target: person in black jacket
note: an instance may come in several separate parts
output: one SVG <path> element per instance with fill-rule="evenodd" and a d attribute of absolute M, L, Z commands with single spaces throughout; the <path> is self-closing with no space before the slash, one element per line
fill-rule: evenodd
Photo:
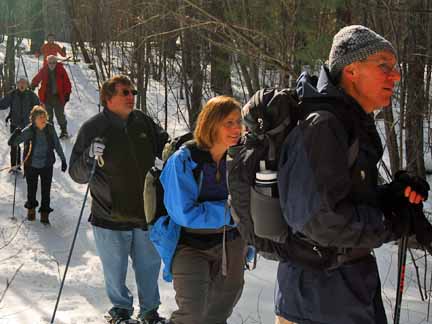
<path fill-rule="evenodd" d="M 10 122 L 10 133 L 12 134 L 15 130 L 17 128 L 23 129 L 29 122 L 29 118 L 30 112 L 35 105 L 39 105 L 39 100 L 35 93 L 28 89 L 28 82 L 26 78 L 20 77 L 17 83 L 17 89 L 13 90 L 0 100 L 0 110 L 4 110 L 10 108 L 10 112 L 6 119 L 6 123 Z M 19 145 L 13 145 L 10 152 L 11 168 L 12 171 L 16 170 L 20 170 L 21 158 L 21 151 Z"/>
<path fill-rule="evenodd" d="M 89 221 L 92 223 L 96 246 L 103 266 L 107 294 L 113 306 L 108 312 L 114 320 L 129 319 L 133 312 L 133 298 L 125 283 L 129 254 L 132 259 L 138 291 L 140 310 L 139 318 L 145 323 L 154 324 L 163 322 L 157 311 L 160 301 L 158 286 L 158 277 L 161 263 L 159 255 L 150 241 L 144 211 L 143 191 L 145 175 L 154 163 L 155 157 L 160 157 L 168 136 L 152 119 L 139 110 L 134 110 L 134 97 L 136 93 L 129 78 L 125 76 L 115 76 L 104 83 L 101 88 L 101 101 L 105 109 L 84 123 L 79 132 L 71 154 L 69 172 L 73 180 L 83 184 L 88 182 L 94 158 L 103 159 L 104 164 L 98 165 L 90 185 L 90 191 L 93 199 Z"/>
<path fill-rule="evenodd" d="M 372 250 L 391 240 L 400 237 L 404 222 L 409 220 L 406 211 L 412 209 L 418 212 L 415 218 L 425 221 L 429 228 L 427 238 L 432 241 L 432 231 L 421 210 L 421 202 L 426 199 L 429 186 L 424 180 L 404 172 L 396 174 L 394 181 L 388 185 L 378 186 L 378 175 L 377 164 L 383 155 L 383 148 L 371 114 L 376 110 L 389 105 L 395 84 L 400 78 L 395 50 L 389 41 L 364 26 L 355 25 L 343 28 L 334 37 L 328 64 L 322 68 L 316 87 L 308 82 L 305 74 L 299 79 L 297 91 L 302 101 L 313 97 L 315 103 L 322 105 L 322 111 L 311 106 L 313 113 L 290 133 L 283 146 L 280 160 L 279 183 L 280 201 L 284 216 L 294 233 L 315 251 L 317 258 L 322 258 L 329 250 L 335 257 L 334 262 L 327 269 L 311 269 L 288 259 L 279 264 L 275 297 L 275 305 L 279 323 L 290 321 L 300 324 L 383 324 L 387 323 L 381 295 L 379 274 Z M 415 228 L 416 235 L 422 232 Z"/>
<path fill-rule="evenodd" d="M 41 206 L 39 210 L 41 214 L 41 222 L 45 224 L 49 224 L 49 215 L 53 210 L 50 206 L 50 194 L 53 172 L 53 166 L 55 162 L 54 150 L 62 160 L 61 169 L 64 173 L 67 168 L 67 162 L 58 137 L 53 126 L 48 123 L 48 112 L 41 106 L 35 106 L 30 113 L 30 119 L 31 123 L 24 129 L 17 128 L 9 139 L 8 145 L 18 145 L 23 142 L 25 143 L 24 148 L 24 155 L 26 159 L 24 162 L 24 171 L 27 183 L 27 199 L 25 206 L 28 210 L 28 220 L 35 221 L 35 209 L 38 205 L 36 198 L 39 176 L 41 179 Z"/>

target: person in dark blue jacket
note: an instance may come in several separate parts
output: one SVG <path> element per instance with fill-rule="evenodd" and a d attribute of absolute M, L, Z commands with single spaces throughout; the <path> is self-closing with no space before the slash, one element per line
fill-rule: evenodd
<path fill-rule="evenodd" d="M 280 201 L 284 216 L 294 233 L 312 247 L 319 257 L 326 251 L 337 251 L 337 263 L 327 269 L 309 269 L 291 260 L 279 263 L 275 296 L 275 305 L 279 323 L 290 321 L 300 324 L 386 324 L 387 320 L 381 296 L 380 280 L 375 258 L 372 254 L 372 250 L 400 236 L 406 214 L 402 212 L 408 208 L 414 208 L 427 198 L 429 187 L 426 182 L 404 172 L 397 174 L 393 182 L 379 187 L 377 164 L 383 155 L 383 148 L 372 115 L 375 110 L 389 106 L 395 85 L 400 79 L 395 50 L 389 41 L 364 26 L 355 25 L 343 28 L 335 35 L 329 58 L 328 66 L 323 67 L 316 87 L 308 82 L 304 74 L 298 81 L 297 90 L 300 100 L 314 98 L 314 102 L 323 104 L 323 109 L 312 114 L 289 134 L 283 146 L 280 160 L 279 183 Z M 357 147 L 353 165 L 350 161 L 350 149 Z M 424 215 L 420 212 L 417 216 L 424 220 Z"/>
<path fill-rule="evenodd" d="M 35 105 L 39 105 L 39 100 L 35 93 L 28 89 L 28 82 L 26 78 L 20 77 L 17 82 L 17 89 L 13 90 L 0 100 L 0 110 L 4 110 L 10 108 L 10 111 L 6 119 L 6 123 L 10 121 L 10 133 L 12 134 L 17 127 L 23 129 L 29 122 L 29 118 L 30 112 Z M 21 151 L 19 145 L 12 145 L 10 154 L 11 166 L 11 170 L 15 170 L 14 167 L 18 170 L 20 169 L 21 159 Z"/>
<path fill-rule="evenodd" d="M 45 224 L 49 224 L 49 213 L 53 211 L 50 205 L 50 194 L 53 172 L 53 166 L 55 162 L 54 150 L 58 154 L 62 161 L 61 166 L 62 173 L 67 170 L 67 162 L 58 137 L 53 126 L 47 122 L 48 118 L 48 112 L 41 106 L 36 106 L 31 110 L 30 117 L 31 123 L 24 129 L 17 128 L 8 141 L 8 145 L 18 145 L 25 142 L 24 151 L 24 171 L 27 183 L 27 199 L 25 206 L 28 211 L 27 219 L 31 221 L 35 221 L 35 208 L 39 205 L 36 196 L 39 176 L 41 179 L 41 205 L 39 209 L 41 216 L 40 221 Z"/>
<path fill-rule="evenodd" d="M 173 278 L 178 308 L 172 315 L 170 321 L 174 324 L 219 324 L 226 323 L 242 293 L 244 281 L 243 274 L 246 246 L 233 223 L 227 203 L 228 191 L 226 181 L 226 154 L 228 147 L 237 144 L 242 130 L 240 106 L 238 102 L 228 96 L 218 96 L 208 101 L 198 116 L 197 124 L 194 134 L 194 141 L 183 146 L 169 158 L 160 178 L 164 189 L 164 203 L 169 215 L 159 218 L 151 230 L 151 238 L 164 263 L 164 278 L 169 281 Z"/>
<path fill-rule="evenodd" d="M 343 28 L 334 37 L 328 65 L 322 68 L 316 87 L 308 82 L 305 74 L 298 81 L 297 91 L 301 100 L 313 98 L 324 106 L 322 111 L 316 111 L 290 133 L 283 146 L 280 160 L 279 187 L 281 205 L 285 219 L 299 238 L 303 238 L 320 257 L 325 251 L 337 251 L 336 263 L 328 269 L 309 269 L 293 261 L 287 260 L 279 264 L 275 296 L 276 312 L 281 323 L 287 320 L 300 324 L 386 324 L 387 320 L 381 296 L 381 287 L 377 265 L 372 250 L 391 240 L 400 237 L 403 224 L 408 220 L 406 209 L 419 211 L 413 219 L 428 223 L 421 209 L 421 202 L 426 199 L 429 186 L 424 180 L 404 172 L 398 172 L 390 184 L 379 186 L 377 164 L 383 155 L 383 148 L 373 118 L 373 111 L 389 106 L 395 85 L 400 79 L 395 50 L 389 41 L 364 26 L 355 25 Z M 350 164 L 350 151 L 355 148 L 355 160 Z M 427 228 L 414 228 L 417 236 Z M 432 239 L 429 223 L 429 243 Z"/>

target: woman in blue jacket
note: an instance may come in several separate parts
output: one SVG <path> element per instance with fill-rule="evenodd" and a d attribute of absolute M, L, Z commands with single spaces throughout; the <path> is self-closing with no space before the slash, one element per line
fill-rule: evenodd
<path fill-rule="evenodd" d="M 208 101 L 198 116 L 193 142 L 189 142 L 172 155 L 163 170 L 161 180 L 164 190 L 164 203 L 169 215 L 160 218 L 152 228 L 151 237 L 164 262 L 164 279 L 169 280 L 173 279 L 178 310 L 173 313 L 170 321 L 174 324 L 222 324 L 226 322 L 241 295 L 244 281 L 243 273 L 246 245 L 235 228 L 227 204 L 226 166 L 225 162 L 226 152 L 229 147 L 237 143 L 242 131 L 240 105 L 232 97 L 218 96 Z"/>
<path fill-rule="evenodd" d="M 28 210 L 27 220 L 31 221 L 35 221 L 35 209 L 38 205 L 36 198 L 39 176 L 41 179 L 41 205 L 39 211 L 41 215 L 40 221 L 45 224 L 49 224 L 49 213 L 53 211 L 50 206 L 50 194 L 53 172 L 53 166 L 55 162 L 55 157 L 54 152 L 55 150 L 61 159 L 61 169 L 64 173 L 67 168 L 66 159 L 56 132 L 52 124 L 48 124 L 48 113 L 43 107 L 38 105 L 33 107 L 30 113 L 30 124 L 22 130 L 18 128 L 14 131 L 8 142 L 9 145 L 18 145 L 24 141 L 24 168 L 27 184 L 27 199 L 25 206 Z"/>

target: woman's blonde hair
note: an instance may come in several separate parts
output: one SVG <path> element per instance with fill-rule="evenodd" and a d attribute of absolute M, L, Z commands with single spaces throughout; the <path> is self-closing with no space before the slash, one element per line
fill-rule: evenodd
<path fill-rule="evenodd" d="M 196 127 L 194 133 L 194 138 L 200 148 L 209 149 L 216 143 L 217 135 L 218 127 L 225 118 L 234 111 L 238 110 L 240 112 L 241 108 L 240 103 L 232 97 L 226 96 L 218 96 L 209 100 L 204 106 L 198 116 Z"/>
<path fill-rule="evenodd" d="M 43 106 L 37 105 L 35 105 L 32 109 L 30 113 L 30 117 L 29 118 L 31 123 L 34 123 L 37 117 L 43 115 L 45 115 L 48 121 L 49 117 L 48 114 L 46 110 Z"/>

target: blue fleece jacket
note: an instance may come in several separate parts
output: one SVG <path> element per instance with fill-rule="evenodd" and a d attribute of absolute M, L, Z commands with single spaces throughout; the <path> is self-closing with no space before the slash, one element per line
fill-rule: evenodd
<path fill-rule="evenodd" d="M 169 158 L 164 168 L 160 179 L 164 189 L 164 203 L 169 215 L 159 218 L 152 228 L 150 238 L 158 251 L 164 264 L 163 276 L 166 281 L 172 281 L 171 267 L 172 261 L 180 236 L 181 227 L 197 229 L 216 229 L 230 224 L 231 217 L 230 212 L 226 205 L 227 193 L 221 200 L 212 200 L 212 197 L 206 197 L 206 201 L 201 201 L 201 192 L 212 192 L 211 187 L 220 185 L 208 180 L 213 177 L 211 173 L 205 171 L 213 169 L 204 166 L 201 174 L 199 183 L 194 179 L 193 170 L 198 166 L 192 159 L 188 148 L 182 147 Z M 215 195 L 221 199 L 220 191 Z M 219 170 L 224 173 L 226 169 L 224 167 Z M 220 174 L 221 178 L 225 179 L 225 174 Z"/>

